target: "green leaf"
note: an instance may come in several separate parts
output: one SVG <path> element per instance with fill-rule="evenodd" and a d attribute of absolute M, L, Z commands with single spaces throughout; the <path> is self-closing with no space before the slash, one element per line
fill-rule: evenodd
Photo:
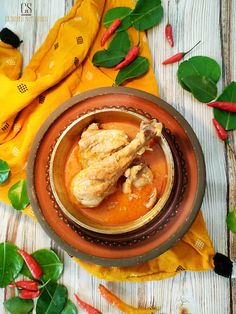
<path fill-rule="evenodd" d="M 25 300 L 21 299 L 18 297 L 13 297 L 4 302 L 4 305 L 7 310 L 12 314 L 27 314 L 31 313 L 34 307 L 34 305 L 33 300 Z"/>
<path fill-rule="evenodd" d="M 44 288 L 43 288 L 42 292 L 39 298 L 38 299 L 36 307 L 36 314 L 60 314 L 61 312 L 64 308 L 67 301 L 68 295 L 67 289 L 64 285 L 58 284 L 55 282 L 51 282 Z"/>
<path fill-rule="evenodd" d="M 113 8 L 107 11 L 104 17 L 104 21 L 103 22 L 105 27 L 108 28 L 116 18 L 120 18 L 122 21 L 122 23 L 117 30 L 118 31 L 125 30 L 131 26 L 130 15 L 130 13 L 133 11 L 128 7 L 115 7 L 117 8 Z"/>
<path fill-rule="evenodd" d="M 182 87 L 187 90 L 190 91 L 190 89 L 184 84 L 183 80 L 184 80 L 186 76 L 198 75 L 207 77 L 211 80 L 216 83 L 218 82 L 221 75 L 221 70 L 219 65 L 214 59 L 204 56 L 194 56 L 188 60 L 181 63 L 179 66 L 177 74 L 178 80 Z"/>
<path fill-rule="evenodd" d="M 40 249 L 31 254 L 31 255 L 36 261 L 40 266 L 43 272 L 41 279 L 45 282 L 49 280 L 55 281 L 59 279 L 63 271 L 63 264 L 55 252 L 51 250 L 45 249 Z M 25 263 L 22 269 L 20 273 L 27 277 L 33 279 L 33 278 L 26 264 Z"/>
<path fill-rule="evenodd" d="M 124 52 L 126 55 L 129 50 L 130 50 L 131 46 L 131 41 L 127 32 L 125 31 L 123 31 L 116 34 L 115 35 L 110 43 L 110 44 L 108 48 L 109 51 L 114 51 L 115 53 L 120 52 Z"/>
<path fill-rule="evenodd" d="M 130 49 L 131 47 L 131 42 L 128 34 L 125 30 L 116 34 L 110 43 L 108 50 L 102 50 L 95 53 L 93 57 L 92 61 L 95 66 L 112 67 L 116 65 L 122 61 L 125 57 L 125 56 Z"/>
<path fill-rule="evenodd" d="M 16 278 L 20 271 L 22 267 L 24 262 L 22 258 L 18 252 L 18 247 L 15 245 L 11 243 L 7 242 L 4 242 L 0 244 L 0 287 L 2 288 L 7 286 L 10 282 Z"/>
<path fill-rule="evenodd" d="M 0 184 L 4 183 L 8 178 L 9 176 L 10 170 L 9 165 L 5 161 L 0 159 Z"/>
<path fill-rule="evenodd" d="M 206 103 L 210 102 L 211 101 L 216 98 L 217 94 L 217 87 L 215 83 L 207 77 L 205 76 L 196 75 L 192 75 L 190 76 L 186 76 L 183 80 L 184 84 L 190 89 L 194 97 L 201 102 Z"/>
<path fill-rule="evenodd" d="M 217 121 L 227 130 L 231 130 L 236 129 L 236 113 L 233 113 L 218 109 L 219 108 L 214 108 L 214 116 Z M 231 82 L 224 90 L 222 94 L 216 99 L 219 101 L 236 102 L 236 82 Z"/>
<path fill-rule="evenodd" d="M 235 206 L 232 211 L 228 214 L 226 221 L 228 227 L 232 232 L 236 233 L 236 206 Z"/>
<path fill-rule="evenodd" d="M 144 74 L 148 71 L 149 65 L 147 58 L 143 57 L 137 57 L 134 61 L 124 68 L 120 70 L 117 76 L 115 81 L 116 85 L 120 85 L 127 80 L 130 79 L 138 77 Z"/>
<path fill-rule="evenodd" d="M 77 308 L 74 303 L 70 300 L 68 300 L 65 307 L 61 313 L 59 314 L 77 314 L 78 312 Z"/>
<path fill-rule="evenodd" d="M 136 6 L 130 15 L 130 19 L 135 28 L 140 31 L 149 29 L 158 24 L 159 24 L 163 17 L 163 8 L 161 4 L 161 0 L 138 0 Z"/>
<path fill-rule="evenodd" d="M 117 52 L 113 51 L 105 50 L 101 50 L 103 51 L 97 51 L 94 55 L 92 61 L 92 63 L 96 66 L 109 67 L 107 68 L 112 67 L 116 65 L 122 61 L 125 57 L 126 54 L 124 52 L 118 51 Z"/>
<path fill-rule="evenodd" d="M 25 180 L 21 180 L 17 182 L 17 183 L 10 187 L 10 188 L 8 191 L 8 197 L 13 207 L 18 210 L 21 210 L 27 207 L 29 203 L 29 200 L 27 192 L 26 182 Z"/>

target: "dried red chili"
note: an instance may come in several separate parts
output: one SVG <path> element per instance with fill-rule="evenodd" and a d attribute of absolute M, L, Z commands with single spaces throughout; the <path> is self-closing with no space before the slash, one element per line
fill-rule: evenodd
<path fill-rule="evenodd" d="M 236 102 L 224 102 L 216 101 L 214 102 L 208 103 L 208 106 L 217 108 L 227 111 L 232 112 L 236 112 Z"/>
<path fill-rule="evenodd" d="M 126 303 L 109 290 L 104 286 L 101 283 L 99 286 L 99 290 L 101 294 L 110 304 L 114 306 L 120 310 L 124 313 L 137 314 L 151 314 L 155 312 L 161 310 L 158 308 L 136 308 Z"/>
<path fill-rule="evenodd" d="M 105 32 L 101 40 L 101 45 L 102 47 L 105 43 L 116 30 L 121 24 L 121 20 L 120 18 L 116 18 L 108 28 Z"/>
<path fill-rule="evenodd" d="M 219 138 L 224 141 L 228 138 L 228 134 L 227 132 L 218 121 L 214 118 L 212 120 L 215 128 L 217 132 Z"/>
<path fill-rule="evenodd" d="M 138 46 L 133 46 L 128 52 L 124 60 L 118 64 L 115 68 L 115 70 L 119 70 L 125 67 L 133 61 L 138 56 L 140 49 L 140 47 Z"/>
<path fill-rule="evenodd" d="M 81 300 L 78 296 L 79 295 L 74 294 L 75 297 L 79 306 L 83 309 L 89 314 L 103 314 L 100 311 L 88 304 Z"/>
<path fill-rule="evenodd" d="M 187 54 L 193 50 L 201 41 L 200 41 L 195 45 L 192 48 L 186 52 L 180 52 L 174 55 L 162 62 L 163 65 L 171 64 L 179 61 Z"/>
<path fill-rule="evenodd" d="M 19 249 L 18 251 L 20 255 L 21 255 L 29 269 L 32 275 L 35 279 L 39 279 L 42 276 L 43 272 L 39 265 L 34 259 L 34 258 L 25 251 L 23 249 Z"/>
<path fill-rule="evenodd" d="M 165 34 L 166 38 L 169 43 L 171 47 L 174 47 L 174 42 L 173 38 L 172 25 L 168 23 L 165 28 Z"/>
<path fill-rule="evenodd" d="M 165 34 L 166 38 L 169 43 L 171 47 L 174 47 L 174 43 L 172 30 L 172 26 L 169 22 L 169 0 L 168 3 L 168 22 L 165 28 Z"/>
<path fill-rule="evenodd" d="M 24 299 L 32 299 L 36 298 L 40 295 L 40 291 L 39 290 L 35 291 L 32 291 L 23 289 L 21 290 L 20 290 L 19 294 L 19 298 Z"/>

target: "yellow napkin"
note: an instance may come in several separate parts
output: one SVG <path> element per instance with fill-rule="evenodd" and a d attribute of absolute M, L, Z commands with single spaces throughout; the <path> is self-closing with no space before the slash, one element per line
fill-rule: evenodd
<path fill-rule="evenodd" d="M 78 0 L 67 16 L 58 20 L 49 33 L 44 43 L 34 56 L 20 78 L 22 62 L 21 56 L 17 50 L 6 44 L 0 42 L 0 82 L 1 86 L 0 101 L 0 158 L 7 161 L 11 169 L 11 175 L 7 182 L 0 187 L 0 199 L 8 204 L 7 192 L 10 186 L 25 177 L 25 168 L 30 147 L 37 132 L 42 123 L 54 109 L 67 99 L 86 90 L 98 87 L 113 85 L 117 73 L 112 69 L 98 68 L 94 67 L 91 61 L 93 55 L 96 51 L 101 49 L 100 44 L 101 37 L 104 32 L 104 28 L 100 22 L 103 13 L 112 7 L 123 6 L 134 7 L 134 2 L 130 0 L 100 0 Z M 136 266 L 119 268 L 115 267 L 104 267 L 88 263 L 74 258 L 75 261 L 94 275 L 101 278 L 113 281 L 140 281 L 166 278 L 172 276 L 183 270 L 196 271 L 214 269 L 213 260 L 214 251 L 206 230 L 204 221 L 200 213 L 188 233 L 172 248 L 160 256 L 146 263 Z M 129 82 L 126 86 L 133 87 L 158 95 L 158 90 L 151 64 L 151 58 L 145 33 L 141 32 L 141 55 L 147 57 L 150 63 L 150 69 L 144 76 Z M 134 44 L 138 42 L 138 32 L 131 27 L 129 34 Z M 29 205 L 23 212 L 35 218 Z"/>

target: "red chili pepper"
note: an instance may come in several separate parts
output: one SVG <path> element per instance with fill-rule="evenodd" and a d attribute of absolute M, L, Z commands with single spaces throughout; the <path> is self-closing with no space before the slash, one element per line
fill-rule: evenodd
<path fill-rule="evenodd" d="M 174 55 L 162 62 L 163 65 L 171 64 L 179 61 L 187 54 L 193 50 L 201 41 L 200 41 L 195 45 L 192 48 L 186 52 L 180 52 Z"/>
<path fill-rule="evenodd" d="M 101 284 L 99 286 L 99 290 L 101 294 L 109 303 L 117 308 L 123 313 L 142 314 L 151 314 L 155 312 L 160 310 L 160 308 L 136 308 L 126 303 L 118 297 L 113 293 L 106 288 L 106 287 Z"/>
<path fill-rule="evenodd" d="M 133 46 L 128 52 L 124 60 L 115 67 L 115 70 L 119 70 L 125 67 L 133 61 L 138 56 L 140 49 L 140 47 L 138 46 Z"/>
<path fill-rule="evenodd" d="M 102 47 L 109 38 L 121 24 L 121 20 L 120 18 L 116 18 L 108 28 L 105 32 L 101 40 L 101 45 Z"/>
<path fill-rule="evenodd" d="M 174 42 L 173 37 L 172 28 L 171 24 L 167 24 L 165 30 L 165 34 L 166 38 L 169 43 L 171 47 L 174 47 Z"/>
<path fill-rule="evenodd" d="M 219 138 L 224 141 L 227 139 L 228 135 L 227 131 L 223 128 L 221 124 L 214 118 L 212 120 L 215 128 L 217 132 Z"/>
<path fill-rule="evenodd" d="M 39 289 L 39 285 L 38 282 L 34 281 L 17 281 L 17 282 L 9 284 L 9 287 L 13 288 L 18 287 L 16 288 L 26 289 L 32 291 L 37 291 Z"/>
<path fill-rule="evenodd" d="M 169 43 L 171 47 L 174 47 L 174 43 L 172 30 L 172 26 L 169 22 L 169 0 L 168 3 L 168 22 L 165 29 L 165 34 L 166 38 Z"/>
<path fill-rule="evenodd" d="M 34 258 L 25 251 L 21 249 L 18 250 L 18 251 L 20 255 L 21 255 L 29 269 L 32 275 L 35 279 L 39 279 L 42 276 L 43 272 L 39 265 L 34 259 Z"/>
<path fill-rule="evenodd" d="M 216 101 L 214 102 L 208 103 L 208 106 L 217 108 L 227 111 L 232 112 L 236 112 L 236 102 L 222 102 Z"/>
<path fill-rule="evenodd" d="M 24 290 L 20 290 L 19 294 L 19 298 L 24 299 L 32 299 L 36 298 L 40 295 L 40 291 L 39 290 L 35 291 L 33 291 L 22 289 Z"/>
<path fill-rule="evenodd" d="M 103 314 L 95 308 L 81 300 L 78 296 L 79 295 L 74 294 L 75 297 L 79 306 L 83 309 L 89 314 Z"/>

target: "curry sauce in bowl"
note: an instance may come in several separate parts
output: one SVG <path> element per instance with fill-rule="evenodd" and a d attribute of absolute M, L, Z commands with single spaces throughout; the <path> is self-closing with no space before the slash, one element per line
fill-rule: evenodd
<path fill-rule="evenodd" d="M 140 114 L 127 109 L 113 108 L 94 110 L 81 116 L 70 124 L 61 135 L 55 146 L 51 157 L 50 166 L 50 181 L 53 193 L 62 211 L 74 224 L 98 233 L 111 234 L 119 234 L 138 229 L 156 217 L 166 203 L 170 195 L 172 189 L 174 177 L 174 164 L 170 148 L 166 140 L 163 135 L 156 137 L 148 142 L 148 149 L 143 152 L 137 160 L 133 164 L 144 165 L 152 172 L 152 180 L 143 186 L 139 187 L 131 186 L 132 193 L 124 193 L 124 185 L 127 179 L 125 170 L 119 178 L 114 186 L 114 190 L 97 205 L 91 208 L 80 203 L 73 193 L 71 187 L 75 176 L 83 170 L 83 163 L 81 163 L 79 142 L 84 131 L 91 125 L 96 123 L 101 130 L 119 130 L 123 132 L 127 135 L 129 144 L 134 139 L 140 130 L 141 121 L 148 120 Z M 150 202 L 152 197 L 155 193 L 155 198 L 154 202 Z M 82 181 L 87 179 L 82 177 Z M 133 163 L 129 164 L 132 168 Z"/>

